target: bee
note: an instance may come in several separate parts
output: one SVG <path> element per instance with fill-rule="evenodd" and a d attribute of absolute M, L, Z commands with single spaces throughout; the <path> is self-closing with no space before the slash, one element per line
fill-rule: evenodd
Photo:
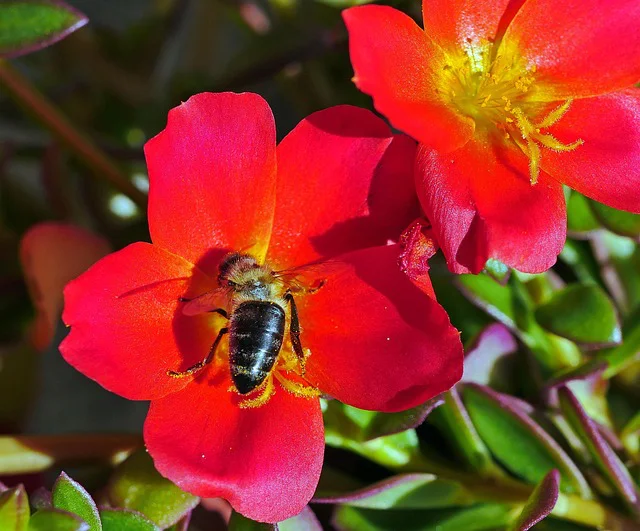
<path fill-rule="evenodd" d="M 228 319 L 228 325 L 220 329 L 205 359 L 183 371 L 166 371 L 169 376 L 178 378 L 196 373 L 211 362 L 223 337 L 229 335 L 229 362 L 232 381 L 239 394 L 246 395 L 259 388 L 271 373 L 278 359 L 285 337 L 288 307 L 290 317 L 289 330 L 291 346 L 300 365 L 300 373 L 304 376 L 305 353 L 300 340 L 301 331 L 294 293 L 315 293 L 325 284 L 326 279 L 319 280 L 312 286 L 307 285 L 301 280 L 308 270 L 297 269 L 285 271 L 275 271 L 266 265 L 261 265 L 252 255 L 233 252 L 224 257 L 218 268 L 218 287 L 193 299 L 180 299 L 185 304 L 182 310 L 185 315 L 195 315 L 207 312 L 215 312 Z"/>

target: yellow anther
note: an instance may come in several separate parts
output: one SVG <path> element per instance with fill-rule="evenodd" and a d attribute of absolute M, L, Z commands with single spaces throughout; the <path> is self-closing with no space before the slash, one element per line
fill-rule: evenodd
<path fill-rule="evenodd" d="M 273 378 L 271 373 L 265 380 L 254 392 L 261 392 L 256 398 L 248 398 L 241 400 L 237 406 L 243 409 L 252 408 L 256 408 L 265 405 L 275 393 L 275 387 L 273 383 Z"/>
<path fill-rule="evenodd" d="M 285 390 L 294 395 L 303 398 L 316 398 L 321 396 L 321 392 L 317 389 L 311 386 L 307 386 L 294 381 L 289 380 L 280 373 L 276 372 L 275 375 L 276 378 Z"/>
<path fill-rule="evenodd" d="M 574 99 L 570 98 L 550 112 L 544 119 L 537 124 L 539 128 L 547 128 L 557 123 L 568 110 L 573 100 Z"/>

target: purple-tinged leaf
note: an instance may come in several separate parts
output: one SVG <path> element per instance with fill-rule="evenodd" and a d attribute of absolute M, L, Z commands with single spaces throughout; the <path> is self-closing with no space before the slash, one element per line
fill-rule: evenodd
<path fill-rule="evenodd" d="M 257 522 L 249 519 L 239 513 L 233 511 L 228 525 L 228 531 L 279 531 L 278 524 L 272 524 Z"/>
<path fill-rule="evenodd" d="M 66 473 L 62 472 L 54 484 L 52 491 L 52 503 L 54 508 L 68 512 L 77 515 L 88 524 L 90 531 L 102 531 L 102 527 L 99 514 L 98 509 L 93 499 L 87 491 L 78 483 L 69 477 Z"/>
<path fill-rule="evenodd" d="M 52 493 L 44 487 L 41 487 L 31 493 L 30 500 L 31 505 L 37 510 L 44 509 L 48 509 L 52 508 Z"/>
<path fill-rule="evenodd" d="M 556 470 L 552 470 L 545 476 L 532 493 L 522 511 L 509 528 L 509 531 L 527 531 L 550 514 L 558 500 L 559 495 L 560 473 Z"/>
<path fill-rule="evenodd" d="M 76 515 L 63 511 L 55 509 L 44 509 L 36 512 L 31 516 L 28 527 L 29 531 L 89 531 L 89 525 Z"/>
<path fill-rule="evenodd" d="M 592 360 L 578 367 L 567 370 L 547 382 L 545 386 L 544 392 L 549 395 L 547 399 L 550 405 L 554 408 L 557 404 L 557 389 L 578 380 L 586 380 L 590 382 L 596 381 L 600 379 L 608 366 L 605 362 L 598 360 Z"/>
<path fill-rule="evenodd" d="M 440 479 L 431 474 L 404 474 L 387 479 L 350 493 L 313 499 L 312 503 L 319 503 L 342 504 L 357 507 L 382 510 L 393 509 L 428 509 L 467 505 L 473 502 L 473 498 L 463 486 L 455 481 Z"/>
<path fill-rule="evenodd" d="M 139 512 L 124 509 L 100 508 L 100 514 L 103 531 L 160 531 L 160 528 Z"/>
<path fill-rule="evenodd" d="M 558 391 L 558 396 L 561 409 L 566 419 L 578 435 L 589 451 L 596 465 L 609 480 L 622 498 L 635 513 L 640 514 L 640 505 L 639 494 L 632 478 L 624 465 L 602 436 L 593 420 L 589 418 L 574 394 L 566 387 L 561 387 Z"/>
<path fill-rule="evenodd" d="M 284 521 L 278 523 L 278 531 L 323 531 L 322 526 L 312 509 L 307 505 L 299 514 Z"/>
<path fill-rule="evenodd" d="M 590 284 L 572 284 L 559 291 L 555 292 L 549 300 L 536 308 L 535 313 L 536 320 L 543 328 L 552 333 L 580 344 L 584 348 L 597 349 L 619 344 L 623 340 L 620 325 L 615 307 L 607 295 L 600 287 Z"/>
<path fill-rule="evenodd" d="M 557 376 L 546 384 L 543 390 L 543 396 L 546 403 L 552 408 L 558 408 L 557 389 L 566 385 L 576 396 L 589 415 L 604 426 L 611 426 L 606 395 L 608 388 L 608 381 L 602 377 L 607 367 L 607 363 L 600 360 L 592 360 L 577 368 L 569 370 Z"/>
<path fill-rule="evenodd" d="M 455 449 L 470 469 L 477 471 L 481 476 L 493 476 L 500 475 L 500 469 L 496 466 L 488 449 L 480 437 L 472 423 L 455 387 L 448 392 L 444 394 L 445 402 L 430 419 L 445 435 L 454 445 Z"/>
<path fill-rule="evenodd" d="M 75 9 L 60 0 L 5 0 L 0 3 L 0 57 L 14 57 L 42 49 L 62 39 L 83 26 L 88 22 L 87 17 Z"/>
<path fill-rule="evenodd" d="M 151 458 L 145 450 L 139 450 L 131 455 L 118 467 L 113 475 L 107 488 L 107 494 L 111 505 L 139 512 L 162 528 L 169 527 L 178 521 L 199 503 L 199 498 L 183 491 L 156 471 Z"/>
<path fill-rule="evenodd" d="M 494 377 L 498 363 L 516 352 L 518 348 L 517 342 L 506 326 L 500 323 L 493 323 L 485 328 L 477 337 L 465 356 L 464 363 L 464 372 L 461 381 L 489 385 Z"/>
<path fill-rule="evenodd" d="M 8 488 L 4 483 L 0 482 L 0 494 L 7 490 L 8 490 Z"/>
<path fill-rule="evenodd" d="M 484 442 L 499 461 L 514 474 L 536 485 L 551 469 L 558 469 L 561 475 L 561 489 L 568 493 L 576 493 L 585 498 L 591 497 L 591 491 L 585 478 L 575 464 L 553 438 L 522 409 L 515 405 L 513 400 L 486 387 L 475 384 L 465 384 L 462 388 L 463 401 L 473 423 Z"/>
<path fill-rule="evenodd" d="M 363 441 L 370 441 L 378 438 L 403 432 L 410 429 L 413 429 L 422 424 L 429 414 L 435 409 L 444 403 L 442 396 L 437 396 L 423 404 L 407 410 L 394 413 L 383 413 L 377 412 L 363 431 Z"/>
<path fill-rule="evenodd" d="M 8 489 L 0 494 L 0 529 L 5 529 L 13 531 L 24 531 L 28 528 L 30 516 L 30 512 L 28 498 L 23 486 L 21 485 L 12 489 Z"/>

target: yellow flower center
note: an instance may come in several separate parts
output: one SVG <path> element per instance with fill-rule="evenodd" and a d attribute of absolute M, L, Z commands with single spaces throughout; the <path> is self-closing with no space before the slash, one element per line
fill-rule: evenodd
<path fill-rule="evenodd" d="M 476 125 L 476 131 L 499 135 L 507 141 L 515 143 L 529 159 L 530 180 L 532 185 L 536 183 L 540 172 L 541 148 L 546 148 L 559 152 L 574 150 L 584 142 L 579 139 L 569 144 L 563 144 L 547 130 L 561 119 L 569 109 L 572 100 L 568 99 L 551 108 L 548 102 L 553 100 L 550 88 L 536 80 L 536 67 L 518 53 L 516 46 L 501 46 L 497 55 L 493 43 L 483 41 L 479 43 L 468 42 L 465 47 L 452 53 L 446 52 L 436 85 L 440 96 L 458 112 L 473 119 Z"/>

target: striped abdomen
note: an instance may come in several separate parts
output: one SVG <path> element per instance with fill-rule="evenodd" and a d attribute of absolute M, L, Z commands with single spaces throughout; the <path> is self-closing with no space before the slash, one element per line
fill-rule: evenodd
<path fill-rule="evenodd" d="M 263 382 L 273 367 L 282 346 L 285 328 L 285 312 L 280 306 L 272 302 L 260 301 L 248 301 L 240 304 L 233 313 L 230 320 L 229 340 L 230 366 L 232 379 L 240 394 L 246 394 L 252 391 Z"/>

